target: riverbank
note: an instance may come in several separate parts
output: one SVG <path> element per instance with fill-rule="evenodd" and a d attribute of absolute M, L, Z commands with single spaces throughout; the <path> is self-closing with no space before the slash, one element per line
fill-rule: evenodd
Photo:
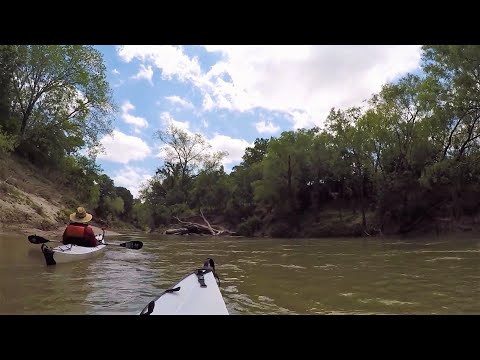
<path fill-rule="evenodd" d="M 380 223 L 374 211 L 366 212 L 367 232 L 363 232 L 361 211 L 341 208 L 336 203 L 328 203 L 320 210 L 279 218 L 267 212 L 257 214 L 247 219 L 232 219 L 223 214 L 204 212 L 206 217 L 212 226 L 233 231 L 238 235 L 250 237 L 305 238 L 328 238 L 402 235 L 408 237 L 450 235 L 475 238 L 480 237 L 480 214 L 460 217 L 456 219 L 446 216 L 441 212 L 422 219 L 409 231 L 403 234 L 397 223 L 388 220 Z M 42 175 L 38 168 L 23 159 L 13 158 L 4 165 L 0 174 L 0 233 L 13 233 L 36 234 L 54 239 L 60 239 L 69 220 L 69 216 L 79 204 L 69 189 L 58 185 Z M 132 225 L 117 221 L 112 221 L 106 235 L 116 235 L 132 231 L 140 231 Z M 171 224 L 153 230 L 152 233 L 161 234 L 167 229 L 183 226 L 173 220 Z M 200 215 L 180 218 L 185 221 L 190 221 L 207 225 Z M 101 233 L 102 224 L 96 223 L 94 218 L 95 233 Z"/>
<path fill-rule="evenodd" d="M 405 239 L 416 239 L 424 237 L 434 237 L 451 236 L 459 238 L 480 238 L 480 216 L 463 216 L 456 219 L 449 217 L 432 217 L 419 222 L 415 228 L 408 232 L 401 232 L 398 224 L 387 221 L 382 225 L 376 216 L 375 212 L 371 211 L 366 214 L 367 226 L 367 231 L 363 231 L 361 212 L 346 209 L 340 210 L 326 207 L 322 210 L 317 212 L 309 212 L 293 217 L 275 218 L 269 214 L 261 214 L 243 222 L 244 226 L 233 223 L 222 214 L 204 212 L 212 227 L 234 231 L 241 236 L 263 238 L 307 238 L 311 239 L 320 238 L 343 238 L 347 237 L 358 238 L 374 237 L 384 238 L 397 237 Z M 157 234 L 164 234 L 166 230 L 182 228 L 183 224 L 176 222 L 155 229 L 150 233 Z M 201 216 L 191 216 L 180 219 L 183 221 L 192 222 L 207 226 Z M 188 234 L 184 235 L 167 235 L 177 237 L 193 235 L 199 236 L 199 234 Z"/>
<path fill-rule="evenodd" d="M 71 192 L 67 189 L 40 175 L 39 169 L 20 158 L 13 157 L 3 164 L 3 169 L 0 179 L 0 233 L 12 233 L 35 234 L 56 239 L 60 239 L 69 220 L 69 216 L 78 203 Z M 101 224 L 92 221 L 91 225 L 96 233 L 102 233 Z M 121 234 L 113 229 L 105 231 L 106 236 Z M 118 227 L 114 225 L 115 230 L 130 227 L 121 223 Z"/>

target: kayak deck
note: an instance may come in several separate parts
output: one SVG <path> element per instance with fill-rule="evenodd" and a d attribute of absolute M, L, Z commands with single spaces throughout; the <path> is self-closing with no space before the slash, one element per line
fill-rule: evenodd
<path fill-rule="evenodd" d="M 206 267 L 205 264 L 203 268 L 195 270 L 177 283 L 171 288 L 163 292 L 160 296 L 153 300 L 141 311 L 139 315 L 229 315 L 224 301 L 218 285 L 216 281 L 214 267 Z"/>
<path fill-rule="evenodd" d="M 56 246 L 58 247 L 51 248 L 42 243 L 41 249 L 46 261 L 47 265 L 53 265 L 61 263 L 65 263 L 87 259 L 92 258 L 102 253 L 106 246 L 101 235 L 96 235 L 97 240 L 102 243 L 96 247 L 84 247 L 71 244 Z"/>

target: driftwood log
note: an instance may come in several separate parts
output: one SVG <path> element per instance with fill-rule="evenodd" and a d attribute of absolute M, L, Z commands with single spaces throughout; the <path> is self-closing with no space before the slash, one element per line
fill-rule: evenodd
<path fill-rule="evenodd" d="M 207 225 L 191 222 L 183 221 L 177 217 L 172 217 L 175 219 L 183 226 L 179 228 L 166 229 L 163 234 L 170 235 L 185 235 L 196 234 L 201 235 L 224 236 L 234 236 L 237 234 L 229 230 L 223 229 L 217 229 L 213 228 L 204 215 L 200 208 L 200 213 L 203 219 Z"/>

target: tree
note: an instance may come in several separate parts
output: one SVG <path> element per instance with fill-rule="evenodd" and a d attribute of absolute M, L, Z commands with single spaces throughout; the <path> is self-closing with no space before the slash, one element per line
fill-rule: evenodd
<path fill-rule="evenodd" d="M 162 183 L 162 176 L 157 173 L 156 175 L 149 179 L 147 183 L 140 191 L 140 198 L 141 204 L 134 205 L 135 216 L 140 220 L 141 219 L 145 220 L 145 216 L 149 216 L 148 224 L 143 223 L 153 229 L 161 225 L 169 223 L 171 216 L 170 205 L 173 205 L 177 203 L 176 201 L 171 201 L 171 197 L 172 191 L 168 191 Z"/>
<path fill-rule="evenodd" d="M 181 191 L 186 191 L 187 184 L 193 175 L 196 174 L 197 170 L 203 166 L 207 168 L 213 168 L 219 164 L 222 158 L 228 154 L 227 152 L 211 152 L 211 146 L 203 136 L 199 134 L 190 134 L 184 130 L 173 125 L 169 125 L 165 130 L 160 130 L 155 133 L 155 137 L 159 139 L 164 145 L 162 149 L 165 166 L 169 167 L 178 166 L 180 179 L 180 187 Z"/>
<path fill-rule="evenodd" d="M 362 216 L 362 225 L 365 232 L 367 225 L 366 219 L 367 197 L 366 188 L 367 188 L 371 151 L 369 144 L 368 138 L 361 127 L 362 122 L 360 120 L 364 115 L 359 107 L 353 107 L 344 111 L 332 109 L 327 119 L 327 126 L 334 136 L 334 142 L 338 150 L 338 154 L 344 161 L 350 169 L 350 175 L 354 180 L 354 185 L 360 201 Z"/>
<path fill-rule="evenodd" d="M 245 149 L 245 153 L 242 157 L 242 161 L 240 165 L 246 167 L 248 167 L 263 160 L 267 153 L 268 147 L 269 139 L 257 138 L 254 143 L 254 147 L 248 147 Z"/>
<path fill-rule="evenodd" d="M 222 167 L 221 169 L 212 171 L 201 171 L 195 178 L 191 192 L 191 200 L 190 204 L 192 208 L 210 208 L 216 210 L 223 211 L 231 195 L 231 188 L 227 177 Z"/>
<path fill-rule="evenodd" d="M 314 210 L 317 211 L 331 200 L 337 200 L 337 203 L 345 200 L 348 196 L 348 177 L 349 172 L 348 167 L 345 163 L 342 158 L 338 156 L 338 150 L 335 145 L 333 135 L 325 131 L 323 131 L 313 136 L 312 150 L 310 154 L 310 162 L 311 178 L 307 186 L 311 188 L 311 200 Z M 340 207 L 340 218 L 342 218 L 341 205 Z"/>
<path fill-rule="evenodd" d="M 134 199 L 132 214 L 132 222 L 136 227 L 147 231 L 149 227 L 153 227 L 155 226 L 152 222 L 152 216 L 150 208 L 146 203 L 142 203 L 139 199 Z"/>
<path fill-rule="evenodd" d="M 73 191 L 77 199 L 93 208 L 97 206 L 100 196 L 100 189 L 97 182 L 101 169 L 95 162 L 94 160 L 83 156 L 67 156 L 62 159 L 60 166 L 60 177 L 63 181 L 63 184 L 69 187 L 69 189 Z"/>
<path fill-rule="evenodd" d="M 449 131 L 448 135 L 445 139 L 443 154 L 443 159 L 452 156 L 459 160 L 473 145 L 480 137 L 480 47 L 476 45 L 448 45 L 439 45 L 435 46 L 424 46 L 424 69 L 430 81 L 435 84 L 437 114 L 442 111 L 445 115 L 446 127 Z"/>
<path fill-rule="evenodd" d="M 18 64 L 18 53 L 14 46 L 0 45 L 0 127 L 11 134 L 13 134 L 15 127 L 12 123 L 10 118 L 11 116 L 10 109 L 13 96 L 12 80 L 14 71 Z"/>
<path fill-rule="evenodd" d="M 66 137 L 73 137 L 83 140 L 75 144 L 77 148 L 86 144 L 89 150 L 95 152 L 102 136 L 111 132 L 111 120 L 109 116 L 115 109 L 106 77 L 106 70 L 101 54 L 91 46 L 69 45 L 62 46 L 52 45 L 24 45 L 16 47 L 20 61 L 19 66 L 15 67 L 13 73 L 13 110 L 19 117 L 20 121 L 19 134 L 22 141 L 40 128 L 45 129 L 49 132 L 59 129 L 64 132 Z"/>
<path fill-rule="evenodd" d="M 262 179 L 257 181 L 253 184 L 254 188 L 255 200 L 264 204 L 272 207 L 285 214 L 292 213 L 303 210 L 309 206 L 309 201 L 305 202 L 302 193 L 305 193 L 305 188 L 311 179 L 310 162 L 309 154 L 312 150 L 314 133 L 306 130 L 293 131 L 283 132 L 278 139 L 273 138 L 269 141 L 267 154 L 262 162 Z"/>
<path fill-rule="evenodd" d="M 99 188 L 99 198 L 98 205 L 95 211 L 99 217 L 107 218 L 109 214 L 113 213 L 111 206 L 116 197 L 115 189 L 113 180 L 105 174 L 99 175 L 97 180 Z M 123 205 L 122 208 L 123 211 Z"/>
<path fill-rule="evenodd" d="M 132 215 L 133 205 L 133 200 L 134 200 L 133 196 L 129 190 L 124 187 L 115 187 L 115 191 L 116 195 L 122 199 L 124 204 L 124 208 L 122 213 L 121 216 L 124 220 L 126 220 L 130 219 Z"/>

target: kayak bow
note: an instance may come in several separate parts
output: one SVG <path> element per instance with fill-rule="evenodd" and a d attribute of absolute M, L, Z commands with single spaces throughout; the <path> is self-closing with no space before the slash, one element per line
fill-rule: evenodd
<path fill-rule="evenodd" d="M 215 272 L 215 265 L 213 260 L 208 258 L 203 267 L 190 273 L 171 288 L 166 290 L 155 299 L 150 302 L 138 315 L 229 315 L 217 282 L 218 277 Z"/>

